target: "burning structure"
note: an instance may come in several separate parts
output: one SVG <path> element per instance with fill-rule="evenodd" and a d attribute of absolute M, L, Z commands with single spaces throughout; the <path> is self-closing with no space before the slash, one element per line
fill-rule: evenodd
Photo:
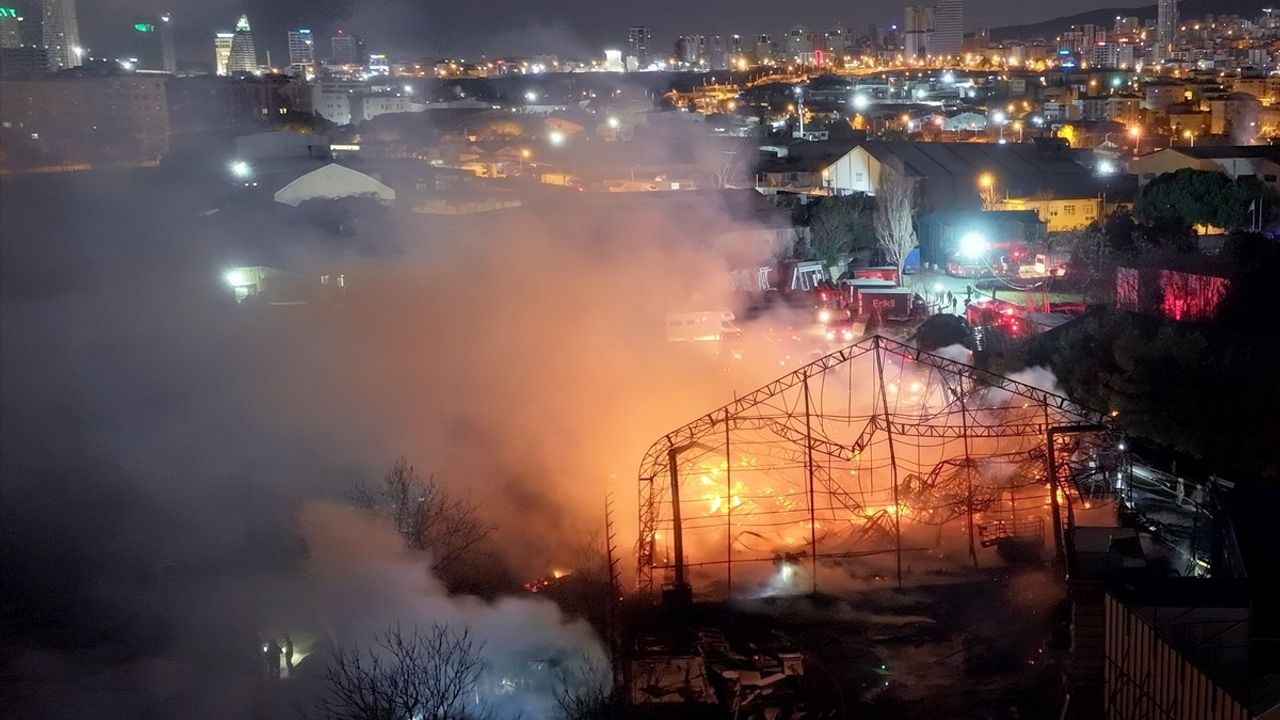
<path fill-rule="evenodd" d="M 817 589 L 819 568 L 873 555 L 892 555 L 897 580 L 901 585 L 904 559 L 938 546 L 946 527 L 963 528 L 968 555 L 976 565 L 980 547 L 1011 548 L 1043 542 L 1046 525 L 1051 523 L 1056 550 L 1062 551 L 1063 505 L 1069 523 L 1075 511 L 1109 499 L 1127 468 L 1120 435 L 1108 416 L 1081 407 L 1047 389 L 979 369 L 969 364 L 876 336 L 825 356 L 664 435 L 645 453 L 639 472 L 638 586 L 642 594 L 660 589 L 677 601 L 691 598 L 693 574 L 710 584 L 719 576 L 731 596 L 735 568 L 775 564 L 778 582 L 790 585 L 795 574 L 807 569 L 812 589 Z"/>

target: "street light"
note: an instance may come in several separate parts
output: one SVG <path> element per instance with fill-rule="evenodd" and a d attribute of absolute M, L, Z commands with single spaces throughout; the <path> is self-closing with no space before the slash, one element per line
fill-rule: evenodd
<path fill-rule="evenodd" d="M 1195 147 L 1195 139 L 1196 135 L 1191 129 L 1185 129 L 1182 134 L 1183 138 L 1189 141 L 1191 147 Z"/>
<path fill-rule="evenodd" d="M 1129 136 L 1133 138 L 1134 142 L 1134 156 L 1137 157 L 1139 153 L 1141 133 L 1141 127 L 1137 125 L 1129 126 L 1128 132 Z"/>
<path fill-rule="evenodd" d="M 252 168 L 245 160 L 237 160 L 230 163 L 229 168 L 233 176 L 239 179 L 246 179 L 252 175 Z"/>

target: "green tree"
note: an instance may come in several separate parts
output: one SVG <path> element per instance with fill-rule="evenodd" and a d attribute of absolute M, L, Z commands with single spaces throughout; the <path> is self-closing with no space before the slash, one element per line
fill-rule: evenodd
<path fill-rule="evenodd" d="M 1186 225 L 1203 224 L 1229 229 L 1244 228 L 1252 223 L 1250 208 L 1255 201 L 1274 207 L 1274 194 L 1255 177 L 1243 177 L 1233 180 L 1223 173 L 1188 169 L 1181 169 L 1174 172 L 1160 175 L 1145 186 L 1137 199 L 1136 208 L 1140 220 L 1151 225 L 1174 222 Z"/>

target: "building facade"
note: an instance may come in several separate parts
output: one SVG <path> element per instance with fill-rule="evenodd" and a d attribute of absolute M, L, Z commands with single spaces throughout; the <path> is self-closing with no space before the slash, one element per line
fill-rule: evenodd
<path fill-rule="evenodd" d="M 652 30 L 646 26 L 633 26 L 628 29 L 627 56 L 635 58 L 638 67 L 643 68 L 648 67 L 652 61 Z"/>
<path fill-rule="evenodd" d="M 1156 54 L 1159 59 L 1163 59 L 1169 56 L 1178 27 L 1178 17 L 1177 0 L 1158 0 L 1157 7 L 1156 46 Z"/>
<path fill-rule="evenodd" d="M 219 32 L 215 34 L 214 45 L 215 74 L 219 76 L 225 76 L 229 75 L 229 64 L 234 33 Z"/>
<path fill-rule="evenodd" d="M 0 132 L 6 151 L 6 165 L 40 164 L 47 165 L 139 164 L 157 162 L 169 151 L 169 131 L 165 78 L 152 75 L 111 75 L 0 81 Z"/>
<path fill-rule="evenodd" d="M 231 39 L 227 69 L 229 74 L 256 72 L 259 68 L 255 44 L 250 25 L 246 15 L 241 15 L 237 22 L 235 30 Z"/>
<path fill-rule="evenodd" d="M 963 53 L 964 37 L 963 10 L 963 0 L 940 0 L 934 14 L 934 24 L 929 52 L 933 55 L 944 57 L 958 57 Z"/>
<path fill-rule="evenodd" d="M 48 71 L 54 72 L 80 66 L 83 52 L 80 42 L 75 0 L 43 0 L 42 42 L 46 50 Z"/>
<path fill-rule="evenodd" d="M 330 64 L 337 65 L 357 65 L 360 60 L 360 52 L 358 39 L 353 35 L 339 29 L 331 39 L 331 47 Z"/>
<path fill-rule="evenodd" d="M 312 75 L 315 69 L 314 42 L 312 31 L 306 28 L 301 28 L 288 31 L 288 44 L 290 69 L 305 75 Z"/>

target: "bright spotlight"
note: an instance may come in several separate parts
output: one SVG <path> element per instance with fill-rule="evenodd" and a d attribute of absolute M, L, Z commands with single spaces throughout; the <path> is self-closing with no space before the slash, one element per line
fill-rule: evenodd
<path fill-rule="evenodd" d="M 1097 172 L 1102 175 L 1110 175 L 1116 173 L 1116 167 L 1114 162 L 1110 160 L 1105 159 L 1099 161 L 1097 164 Z"/>
<path fill-rule="evenodd" d="M 248 178 L 252 173 L 252 168 L 246 161 L 240 160 L 232 162 L 229 167 L 232 174 L 238 178 Z"/>
<path fill-rule="evenodd" d="M 861 111 L 867 109 L 870 104 L 869 98 L 865 95 L 860 94 L 854 96 L 852 99 L 852 105 L 855 110 Z"/>
<path fill-rule="evenodd" d="M 992 116 L 992 121 L 998 125 L 1004 124 L 1007 121 L 1007 115 L 1002 111 L 996 111 Z"/>
<path fill-rule="evenodd" d="M 413 87 L 407 84 L 403 86 L 403 92 L 407 95 L 413 94 Z"/>
<path fill-rule="evenodd" d="M 527 91 L 524 95 L 525 100 L 530 103 L 538 101 L 538 94 L 531 90 L 532 91 Z"/>
<path fill-rule="evenodd" d="M 979 233 L 975 231 L 967 233 L 961 237 L 959 245 L 959 251 L 962 256 L 974 259 L 979 258 L 989 250 L 990 246 L 989 242 Z"/>
<path fill-rule="evenodd" d="M 566 139 L 566 137 L 564 133 L 558 130 L 554 130 L 549 133 L 548 138 L 551 144 L 557 146 L 563 145 Z"/>
<path fill-rule="evenodd" d="M 607 124 L 609 128 L 613 129 L 617 129 L 620 123 L 617 117 L 609 117 L 607 120 Z"/>
<path fill-rule="evenodd" d="M 224 278 L 225 282 L 230 286 L 234 288 L 242 287 L 250 284 L 248 276 L 243 270 L 232 270 L 225 273 Z"/>

